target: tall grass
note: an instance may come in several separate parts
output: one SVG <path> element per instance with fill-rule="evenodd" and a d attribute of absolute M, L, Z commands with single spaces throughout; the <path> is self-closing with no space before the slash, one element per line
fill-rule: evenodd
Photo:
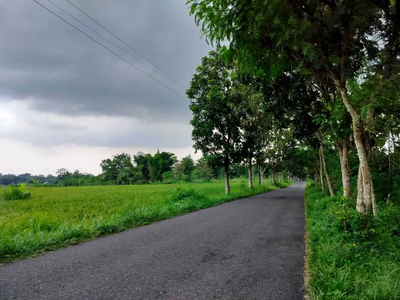
<path fill-rule="evenodd" d="M 307 226 L 309 251 L 308 258 L 308 275 L 309 281 L 306 288 L 310 299 L 350 299 L 358 300 L 363 299 L 400 299 L 400 209 L 389 203 L 381 204 L 379 217 L 366 228 L 364 222 L 360 222 L 356 215 L 353 201 L 329 197 L 326 193 L 318 190 L 312 184 L 308 184 L 306 195 Z"/>
<path fill-rule="evenodd" d="M 33 188 L 31 199 L 27 201 L 8 201 L 0 200 L 0 262 L 9 262 L 17 259 L 36 255 L 104 235 L 119 232 L 125 229 L 147 224 L 172 217 L 192 211 L 217 205 L 227 201 L 268 191 L 276 188 L 269 183 L 263 186 L 256 185 L 253 189 L 248 189 L 245 182 L 232 181 L 230 195 L 224 195 L 224 182 L 195 184 L 143 185 L 121 186 L 60 187 L 56 188 Z M 181 193 L 190 195 L 176 195 Z M 178 187 L 181 191 L 177 192 Z"/>
<path fill-rule="evenodd" d="M 24 200 L 29 199 L 31 195 L 30 192 L 26 192 L 25 189 L 25 184 L 20 184 L 22 185 L 12 185 L 8 186 L 8 188 L 3 189 L 3 199 L 6 200 Z"/>

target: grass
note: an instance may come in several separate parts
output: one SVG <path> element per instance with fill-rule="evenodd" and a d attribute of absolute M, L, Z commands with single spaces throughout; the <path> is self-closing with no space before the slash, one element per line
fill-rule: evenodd
<path fill-rule="evenodd" d="M 379 217 L 366 228 L 364 220 L 360 218 L 355 211 L 353 202 L 339 197 L 335 198 L 330 197 L 324 192 L 317 190 L 313 184 L 308 184 L 306 192 L 307 238 L 309 253 L 306 259 L 307 265 L 307 279 L 306 288 L 309 299 L 347 299 L 351 300 L 372 299 L 379 300 L 400 299 L 400 208 L 390 203 L 382 203 L 379 208 Z"/>
<path fill-rule="evenodd" d="M 38 255 L 46 252 L 82 242 L 100 236 L 122 231 L 126 229 L 151 223 L 200 209 L 218 205 L 224 202 L 272 190 L 277 188 L 269 183 L 263 186 L 256 185 L 253 189 L 247 188 L 246 182 L 233 180 L 231 184 L 231 191 L 230 195 L 224 195 L 224 182 L 185 184 L 113 186 L 66 187 L 46 188 L 32 188 L 31 199 L 12 201 L 0 200 L 0 263 L 10 262 L 22 258 Z M 284 182 L 281 187 L 288 186 Z"/>

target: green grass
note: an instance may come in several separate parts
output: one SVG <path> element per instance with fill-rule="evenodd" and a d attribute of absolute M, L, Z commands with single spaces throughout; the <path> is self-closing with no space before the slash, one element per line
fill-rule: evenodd
<path fill-rule="evenodd" d="M 268 191 L 276 188 L 269 183 L 264 186 L 256 185 L 254 189 L 247 188 L 246 182 L 233 180 L 231 184 L 231 195 L 224 195 L 224 182 L 186 184 L 113 186 L 66 187 L 46 188 L 31 188 L 31 199 L 12 201 L 0 200 L 0 263 L 9 262 L 22 258 L 32 256 L 71 245 L 100 236 L 122 231 L 129 228 L 147 224 L 172 217 L 203 208 L 214 206 L 224 202 Z M 193 190 L 179 200 L 170 192 L 178 187 Z M 281 182 L 281 187 L 288 185 Z"/>
<path fill-rule="evenodd" d="M 324 192 L 317 190 L 313 184 L 308 184 L 306 193 L 307 231 L 308 237 L 308 252 L 306 277 L 308 281 L 306 288 L 310 300 L 321 299 L 352 299 L 356 300 L 369 299 L 400 299 L 400 208 L 390 203 L 382 203 L 379 208 L 379 217 L 366 228 L 364 220 L 355 212 L 353 201 L 330 197 Z"/>

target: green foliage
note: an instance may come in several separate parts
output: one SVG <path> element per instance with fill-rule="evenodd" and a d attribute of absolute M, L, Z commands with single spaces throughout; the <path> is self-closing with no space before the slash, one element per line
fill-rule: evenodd
<path fill-rule="evenodd" d="M 202 197 L 202 195 L 192 188 L 186 189 L 179 187 L 177 187 L 170 192 L 168 196 L 168 200 L 172 202 L 178 202 L 183 200 L 194 199 L 198 199 Z"/>
<path fill-rule="evenodd" d="M 240 99 L 234 96 L 233 88 L 234 82 L 231 75 L 234 70 L 235 65 L 226 63 L 220 56 L 218 51 L 211 51 L 207 57 L 203 57 L 201 65 L 197 68 L 196 73 L 193 77 L 190 88 L 186 93 L 191 100 L 189 107 L 193 114 L 193 117 L 190 123 L 193 127 L 192 134 L 195 149 L 202 151 L 205 156 L 210 155 L 221 159 L 214 160 L 214 165 L 219 162 L 220 166 L 224 165 L 228 166 L 236 158 L 237 146 L 240 140 L 240 117 L 234 109 L 240 103 Z"/>
<path fill-rule="evenodd" d="M 150 180 L 153 182 L 157 182 L 161 180 L 162 179 L 162 175 L 164 172 L 171 171 L 173 166 L 176 161 L 176 157 L 173 153 L 165 152 L 161 152 L 161 154 L 158 150 L 157 152 L 152 158 L 151 156 L 147 159 L 149 160 L 150 172 Z"/>
<path fill-rule="evenodd" d="M 192 172 L 194 171 L 195 167 L 195 162 L 191 157 L 190 155 L 188 156 L 183 158 L 182 160 L 175 164 L 173 172 L 174 176 L 174 178 L 178 181 L 191 181 L 192 177 Z"/>
<path fill-rule="evenodd" d="M 162 174 L 162 182 L 165 183 L 169 183 L 174 182 L 173 176 L 173 172 L 171 171 L 167 171 Z"/>
<path fill-rule="evenodd" d="M 206 158 L 203 157 L 197 161 L 195 165 L 195 169 L 192 174 L 193 179 L 196 180 L 201 180 L 206 182 L 210 181 L 213 177 L 213 170 L 210 166 Z"/>
<path fill-rule="evenodd" d="M 31 194 L 30 192 L 26 192 L 25 189 L 25 184 L 20 184 L 22 185 L 11 185 L 6 189 L 3 190 L 3 198 L 6 200 L 25 200 L 30 198 Z"/>
<path fill-rule="evenodd" d="M 400 299 L 400 291 L 398 287 L 400 283 L 400 234 L 398 225 L 400 221 L 400 209 L 390 203 L 380 205 L 379 216 L 373 222 L 369 222 L 366 228 L 364 219 L 355 212 L 353 207 L 354 203 L 347 199 L 329 197 L 326 193 L 315 188 L 314 183 L 308 183 L 306 191 L 306 207 L 309 254 L 307 258 L 308 264 L 308 276 L 309 280 L 306 287 L 310 299 L 355 299 Z"/>
<path fill-rule="evenodd" d="M 121 171 L 129 169 L 132 170 L 133 166 L 130 155 L 125 153 L 121 153 L 123 154 L 118 154 L 113 156 L 112 159 L 104 159 L 101 163 L 100 165 L 102 169 L 104 176 L 105 181 L 110 180 L 115 181 L 115 183 L 122 182 L 120 181 L 126 180 L 126 178 L 125 174 L 120 174 Z"/>
<path fill-rule="evenodd" d="M 332 225 L 334 227 L 340 232 L 342 232 L 344 237 L 347 237 L 351 239 L 356 239 L 360 242 L 362 240 L 368 240 L 370 235 L 375 230 L 370 228 L 372 220 L 368 221 L 364 216 L 358 213 L 355 209 L 355 204 L 354 200 L 343 197 L 337 197 L 332 199 L 332 202 L 330 208 L 330 213 Z"/>

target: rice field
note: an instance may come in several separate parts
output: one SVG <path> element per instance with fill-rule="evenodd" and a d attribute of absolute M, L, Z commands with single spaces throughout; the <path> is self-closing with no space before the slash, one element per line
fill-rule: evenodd
<path fill-rule="evenodd" d="M 231 195 L 224 195 L 224 182 L 167 184 L 149 185 L 108 186 L 66 187 L 53 187 L 31 188 L 31 198 L 27 200 L 5 200 L 0 197 L 0 263 L 10 262 L 22 258 L 34 256 L 53 250 L 75 244 L 101 236 L 162 220 L 196 210 L 217 205 L 227 201 L 268 191 L 277 188 L 268 183 L 263 186 L 255 185 L 254 189 L 248 189 L 246 181 L 234 180 L 231 183 Z"/>

